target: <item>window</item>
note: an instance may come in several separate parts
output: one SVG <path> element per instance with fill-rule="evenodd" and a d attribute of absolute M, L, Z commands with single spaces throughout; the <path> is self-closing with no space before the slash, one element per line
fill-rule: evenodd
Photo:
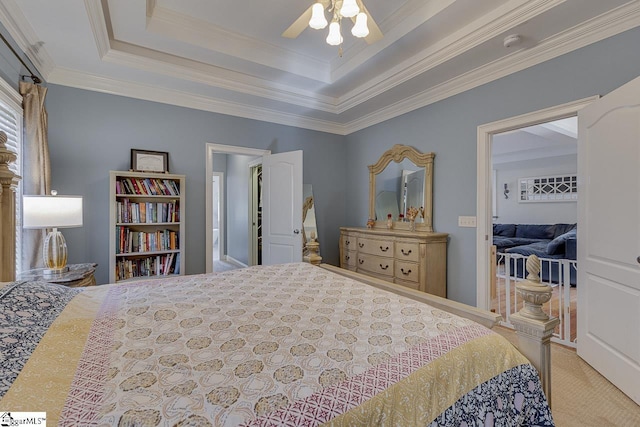
<path fill-rule="evenodd" d="M 17 154 L 17 161 L 9 168 L 19 176 L 23 176 L 22 165 L 22 147 L 23 121 L 22 98 L 20 94 L 1 78 L 0 81 L 0 129 L 6 133 L 7 137 L 7 148 Z M 18 273 L 21 269 L 22 253 L 22 181 L 20 181 L 16 193 L 16 270 Z"/>
<path fill-rule="evenodd" d="M 543 202 L 566 201 L 577 201 L 577 175 L 563 175 L 561 176 L 550 176 L 523 178 L 519 178 L 520 202 Z"/>

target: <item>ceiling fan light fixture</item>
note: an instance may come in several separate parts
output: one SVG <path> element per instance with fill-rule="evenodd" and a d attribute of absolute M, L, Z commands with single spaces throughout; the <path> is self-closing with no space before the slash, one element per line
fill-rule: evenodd
<path fill-rule="evenodd" d="M 368 17 L 365 13 L 361 12 L 356 15 L 356 21 L 351 31 L 354 36 L 358 38 L 363 38 L 369 35 L 369 29 L 367 23 Z"/>
<path fill-rule="evenodd" d="M 360 10 L 357 4 L 356 0 L 344 0 L 342 6 L 340 10 L 340 15 L 343 17 L 350 18 L 356 16 L 360 11 Z"/>
<path fill-rule="evenodd" d="M 314 29 L 324 29 L 328 23 L 325 17 L 324 12 L 324 7 L 322 3 L 318 2 L 313 5 L 312 10 L 312 14 L 311 18 L 309 22 L 309 26 Z"/>
<path fill-rule="evenodd" d="M 325 41 L 330 45 L 335 46 L 342 44 L 343 40 L 340 30 L 340 25 L 338 21 L 333 21 L 329 26 L 329 33 Z"/>

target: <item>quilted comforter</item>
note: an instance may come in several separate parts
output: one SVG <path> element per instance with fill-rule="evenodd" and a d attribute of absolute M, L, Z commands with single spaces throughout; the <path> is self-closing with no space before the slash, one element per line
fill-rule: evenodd
<path fill-rule="evenodd" d="M 40 282 L 14 282 L 0 289 L 0 411 L 45 411 L 48 425 L 197 425 L 206 426 L 329 425 L 392 426 L 507 425 L 548 426 L 554 424 L 535 369 L 507 340 L 483 326 L 416 301 L 346 278 L 307 263 L 254 267 L 226 272 L 76 289 Z"/>

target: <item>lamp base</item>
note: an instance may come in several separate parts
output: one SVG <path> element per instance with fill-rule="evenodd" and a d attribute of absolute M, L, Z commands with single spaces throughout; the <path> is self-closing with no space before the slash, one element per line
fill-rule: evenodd
<path fill-rule="evenodd" d="M 48 233 L 45 239 L 43 247 L 44 275 L 49 277 L 68 271 L 67 262 L 67 249 L 66 242 L 62 234 L 55 228 L 50 232 Z"/>
<path fill-rule="evenodd" d="M 47 268 L 43 270 L 43 276 L 46 277 L 54 277 L 61 274 L 69 271 L 69 268 L 70 267 L 66 266 L 58 269 L 53 269 Z"/>

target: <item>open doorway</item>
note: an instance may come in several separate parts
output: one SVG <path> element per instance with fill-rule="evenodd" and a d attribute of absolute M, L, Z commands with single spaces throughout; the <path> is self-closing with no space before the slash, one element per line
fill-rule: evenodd
<path fill-rule="evenodd" d="M 253 265 L 251 256 L 258 244 L 251 236 L 253 216 L 250 212 L 251 190 L 249 164 L 265 155 L 270 154 L 270 150 L 256 149 L 208 143 L 206 147 L 206 171 L 207 175 L 205 199 L 206 210 L 205 215 L 206 229 L 211 231 L 206 233 L 206 272 L 225 270 L 232 265 L 241 266 Z M 232 187 L 234 191 L 226 191 L 226 187 Z M 220 186 L 220 190 L 216 191 L 214 186 Z M 215 175 L 224 177 L 216 180 Z M 216 203 L 216 194 L 219 199 Z M 215 216 L 216 205 L 218 210 Z M 213 268 L 216 263 L 218 268 Z"/>
<path fill-rule="evenodd" d="M 521 196 L 521 189 L 527 194 L 527 187 L 521 187 L 521 182 L 507 182 L 507 188 L 504 187 L 505 182 L 499 178 L 497 173 L 494 174 L 493 157 L 493 139 L 498 135 L 571 117 L 575 117 L 580 109 L 596 100 L 597 96 L 532 113 L 480 126 L 478 130 L 478 167 L 477 234 L 477 304 L 479 308 L 490 309 L 496 290 L 492 290 L 492 285 L 495 284 L 498 268 L 496 259 L 492 256 L 494 229 L 494 215 L 500 220 L 500 207 L 494 204 L 498 197 L 510 196 L 518 200 Z M 518 268 L 509 261 L 507 268 L 513 267 L 514 273 Z M 521 178 L 530 178 L 524 174 Z M 571 277 L 568 271 L 566 277 Z M 494 205 L 498 210 L 494 212 Z M 536 183 L 541 185 L 542 181 Z M 554 176 L 554 186 L 556 177 Z"/>
<path fill-rule="evenodd" d="M 523 302 L 516 293 L 515 285 L 526 278 L 525 260 L 529 255 L 536 255 L 542 261 L 541 281 L 552 288 L 552 299 L 543 307 L 550 316 L 560 318 L 560 323 L 554 334 L 555 340 L 563 344 L 575 347 L 576 338 L 577 268 L 577 115 L 493 135 L 492 140 L 492 174 L 494 178 L 492 211 L 493 219 L 491 238 L 495 255 L 491 262 L 494 269 L 490 290 L 491 298 L 490 310 L 501 315 L 505 326 L 512 327 L 510 316 L 522 308 Z"/>

